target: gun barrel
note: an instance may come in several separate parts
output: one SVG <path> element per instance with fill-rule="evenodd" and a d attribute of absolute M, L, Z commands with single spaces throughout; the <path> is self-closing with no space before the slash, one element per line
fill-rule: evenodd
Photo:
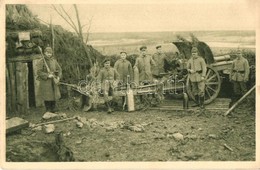
<path fill-rule="evenodd" d="M 230 55 L 225 55 L 221 56 L 215 56 L 214 59 L 215 62 L 223 61 L 227 61 L 230 60 L 231 56 L 230 58 Z"/>

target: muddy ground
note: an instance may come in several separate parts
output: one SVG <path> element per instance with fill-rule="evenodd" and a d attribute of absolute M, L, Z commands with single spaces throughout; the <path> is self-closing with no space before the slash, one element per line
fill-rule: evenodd
<path fill-rule="evenodd" d="M 55 133 L 61 131 L 63 132 L 64 140 L 65 144 L 74 154 L 75 161 L 178 161 L 255 161 L 255 109 L 249 102 L 242 105 L 225 118 L 222 111 L 205 111 L 203 114 L 200 110 L 186 111 L 162 111 L 150 110 L 130 112 L 116 111 L 109 115 L 105 112 L 103 106 L 99 107 L 97 111 L 84 112 L 80 111 L 70 111 L 66 109 L 66 101 L 61 100 L 59 105 L 61 110 L 59 111 L 65 113 L 68 117 L 79 116 L 84 124 L 82 128 L 77 127 L 75 120 L 55 124 L 55 132 L 48 135 L 42 131 L 34 131 L 30 128 L 24 129 L 20 132 L 8 135 L 6 139 L 6 161 L 27 161 L 57 161 L 56 153 L 47 144 L 52 144 L 55 140 Z M 44 112 L 44 108 L 30 109 L 29 114 L 21 116 L 31 123 L 37 123 L 42 122 L 42 116 Z"/>

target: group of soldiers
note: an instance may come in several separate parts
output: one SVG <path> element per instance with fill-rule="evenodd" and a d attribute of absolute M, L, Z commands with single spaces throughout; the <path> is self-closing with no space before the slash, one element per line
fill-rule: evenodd
<path fill-rule="evenodd" d="M 156 48 L 156 53 L 152 55 L 147 54 L 147 47 L 145 46 L 140 47 L 140 55 L 136 59 L 134 66 L 132 67 L 131 63 L 126 59 L 127 55 L 127 51 L 120 51 L 120 58 L 115 62 L 114 67 L 111 67 L 111 63 L 109 59 L 105 59 L 103 62 L 103 68 L 98 72 L 97 81 L 101 83 L 101 88 L 108 111 L 108 113 L 114 112 L 112 105 L 113 93 L 113 89 L 119 85 L 117 84 L 126 85 L 130 81 L 134 81 L 134 70 L 138 70 L 138 80 L 141 85 L 147 85 L 153 82 L 153 79 L 158 77 L 161 73 L 165 73 L 166 54 L 162 50 L 162 46 L 158 45 Z M 46 111 L 53 112 L 57 112 L 56 102 L 61 96 L 58 84 L 55 82 L 59 81 L 62 75 L 62 69 L 54 57 L 52 49 L 48 46 L 44 51 L 44 57 L 42 61 L 40 61 L 37 67 L 37 72 L 40 82 L 41 95 L 44 101 Z M 205 60 L 199 54 L 197 47 L 192 47 L 191 52 L 191 56 L 187 63 L 187 69 L 189 76 L 188 76 L 191 82 L 192 92 L 195 98 L 196 105 L 203 109 L 204 109 L 206 73 L 207 71 Z M 233 83 L 234 93 L 232 100 L 231 105 L 235 103 L 247 90 L 246 85 L 249 75 L 249 65 L 247 60 L 242 55 L 242 51 L 239 49 L 237 53 L 237 57 L 233 62 L 230 75 L 230 79 Z"/>

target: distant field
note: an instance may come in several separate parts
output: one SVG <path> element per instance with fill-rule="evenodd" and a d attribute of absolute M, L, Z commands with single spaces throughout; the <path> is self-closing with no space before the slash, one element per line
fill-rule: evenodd
<path fill-rule="evenodd" d="M 134 54 L 139 53 L 139 47 L 142 45 L 146 45 L 148 48 L 148 53 L 155 53 L 155 46 L 158 44 L 162 44 L 164 52 L 174 52 L 178 49 L 170 42 L 177 41 L 177 35 L 181 36 L 190 41 L 190 34 L 192 33 L 201 41 L 203 41 L 209 45 L 215 55 L 219 55 L 219 53 L 224 53 L 228 47 L 228 49 L 234 49 L 240 47 L 254 50 L 255 46 L 255 31 L 196 31 L 192 32 L 147 32 L 125 33 L 94 33 L 90 34 L 90 39 L 88 43 L 104 55 L 111 55 L 118 54 L 121 50 L 125 50 L 130 54 Z"/>

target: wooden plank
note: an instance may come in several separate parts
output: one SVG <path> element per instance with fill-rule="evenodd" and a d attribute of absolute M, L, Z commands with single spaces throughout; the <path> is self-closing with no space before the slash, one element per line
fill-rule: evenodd
<path fill-rule="evenodd" d="M 11 97 L 12 92 L 11 91 L 11 82 L 10 78 L 9 74 L 10 76 L 9 71 L 7 66 L 6 69 L 6 105 L 7 113 L 10 113 L 11 111 L 12 106 L 11 105 L 12 98 Z"/>
<path fill-rule="evenodd" d="M 28 72 L 27 63 L 23 63 L 19 62 L 17 63 L 16 64 L 16 82 L 17 100 L 17 110 L 20 114 L 24 114 L 27 113 L 27 107 L 28 95 L 26 89 L 27 89 L 27 85 L 28 83 L 26 81 L 28 76 Z"/>
<path fill-rule="evenodd" d="M 40 82 L 37 78 L 37 64 L 39 63 L 40 59 L 37 59 L 32 61 L 33 67 L 34 83 L 35 97 L 35 101 L 36 107 L 40 107 L 44 105 L 44 101 L 42 100 L 42 96 L 41 98 L 39 91 L 40 93 Z"/>
<path fill-rule="evenodd" d="M 13 63 L 9 63 L 8 65 L 10 77 L 11 85 L 10 84 L 11 88 L 10 86 L 11 92 L 11 110 L 12 114 L 15 114 L 16 112 L 16 105 L 17 107 L 16 100 L 16 88 L 15 83 L 16 85 L 15 70 L 15 64 Z"/>
<path fill-rule="evenodd" d="M 18 117 L 13 117 L 15 118 L 11 118 L 7 120 L 6 121 L 6 132 L 7 134 L 13 132 L 20 130 L 24 128 L 29 127 L 29 122 L 26 120 L 22 119 Z"/>
<path fill-rule="evenodd" d="M 18 62 L 26 62 L 36 60 L 41 58 L 41 55 L 39 54 L 34 54 L 32 55 L 20 56 L 11 58 L 7 58 L 7 63 Z"/>

